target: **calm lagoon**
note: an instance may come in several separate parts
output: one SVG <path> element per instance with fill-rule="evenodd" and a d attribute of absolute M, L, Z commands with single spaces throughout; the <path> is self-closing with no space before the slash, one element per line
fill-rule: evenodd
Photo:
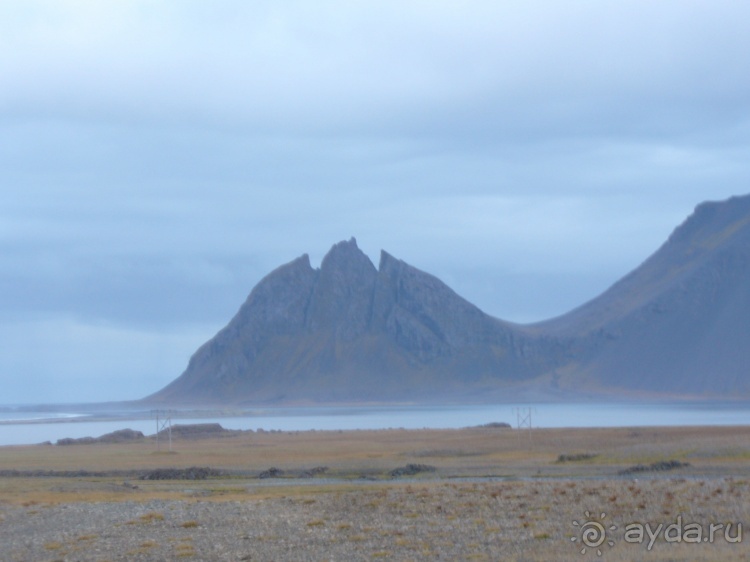
<path fill-rule="evenodd" d="M 417 406 L 268 408 L 249 409 L 240 415 L 216 417 L 202 417 L 194 411 L 189 414 L 174 409 L 171 414 L 172 424 L 219 423 L 226 429 L 299 431 L 320 430 L 459 428 L 503 421 L 515 427 L 520 424 L 540 428 L 576 427 L 750 425 L 750 402 L 641 402 L 636 403 L 567 403 Z M 0 445 L 32 444 L 72 437 L 99 436 L 119 429 L 130 428 L 152 436 L 156 431 L 156 421 L 149 411 L 106 412 L 107 420 L 102 420 L 102 413 L 76 412 L 75 407 L 67 409 L 5 406 L 0 408 Z"/>

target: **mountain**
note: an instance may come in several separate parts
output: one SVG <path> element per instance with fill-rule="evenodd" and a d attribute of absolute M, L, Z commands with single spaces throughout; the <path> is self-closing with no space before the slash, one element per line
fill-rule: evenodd
<path fill-rule="evenodd" d="M 322 261 L 320 269 L 313 269 L 306 254 L 275 270 L 258 283 L 231 322 L 193 355 L 185 373 L 151 398 L 159 401 L 250 402 L 305 401 L 364 401 L 439 399 L 452 392 L 479 392 L 500 382 L 519 382 L 549 370 L 556 355 L 554 346 L 542 338 L 528 334 L 524 328 L 493 318 L 463 299 L 438 279 L 382 252 L 377 270 L 353 239 L 335 244 Z"/>
<path fill-rule="evenodd" d="M 559 318 L 524 326 L 493 318 L 462 298 L 438 279 L 382 251 L 377 269 L 352 239 L 333 245 L 318 269 L 312 268 L 306 254 L 275 270 L 258 283 L 229 325 L 195 352 L 183 374 L 146 401 L 164 403 L 254 403 L 398 401 L 489 401 L 517 395 L 558 397 L 597 394 L 652 394 L 750 397 L 750 203 L 750 195 L 716 203 L 704 203 L 676 229 L 664 245 L 643 264 L 598 297 Z"/>
<path fill-rule="evenodd" d="M 572 386 L 592 390 L 622 389 L 673 394 L 734 397 L 750 395 L 750 196 L 700 204 L 688 219 L 675 230 L 663 246 L 640 266 L 598 297 L 565 315 L 536 325 L 534 329 L 551 337 L 566 337 L 576 340 L 575 359 L 564 370 Z"/>

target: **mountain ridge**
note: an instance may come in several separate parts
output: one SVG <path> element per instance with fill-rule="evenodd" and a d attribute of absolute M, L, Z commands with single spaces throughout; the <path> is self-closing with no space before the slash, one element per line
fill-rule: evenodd
<path fill-rule="evenodd" d="M 269 273 L 253 289 L 232 320 L 192 356 L 185 373 L 146 400 L 158 402 L 257 403 L 371 401 L 497 400 L 514 393 L 530 391 L 562 396 L 621 393 L 750 396 L 750 383 L 743 367 L 750 363 L 750 263 L 750 195 L 701 204 L 649 258 L 603 293 L 560 317 L 528 325 L 515 324 L 488 315 L 438 279 L 382 251 L 377 269 L 352 238 L 334 245 L 315 269 L 306 253 Z"/>

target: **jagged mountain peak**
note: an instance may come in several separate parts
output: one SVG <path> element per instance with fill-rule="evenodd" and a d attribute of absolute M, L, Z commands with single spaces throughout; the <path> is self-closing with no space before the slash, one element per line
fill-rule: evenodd
<path fill-rule="evenodd" d="M 340 338 L 351 339 L 360 335 L 366 330 L 370 320 L 370 311 L 372 304 L 372 295 L 377 275 L 377 271 L 367 256 L 357 246 L 356 241 L 353 237 L 348 241 L 343 241 L 334 245 L 322 261 L 318 277 L 309 302 L 307 314 L 307 328 L 311 330 L 320 330 L 325 329 L 334 330 Z"/>
<path fill-rule="evenodd" d="M 348 240 L 341 241 L 333 245 L 324 257 L 321 263 L 321 269 L 334 266 L 337 264 L 343 264 L 352 261 L 363 261 L 363 258 L 369 262 L 369 258 L 360 250 L 354 237 L 352 237 Z"/>
<path fill-rule="evenodd" d="M 561 317 L 530 326 L 519 326 L 492 318 L 454 292 L 439 279 L 381 250 L 377 269 L 352 238 L 334 244 L 315 270 L 306 254 L 272 271 L 255 286 L 234 319 L 194 354 L 185 372 L 150 400 L 173 402 L 253 403 L 298 401 L 437 400 L 455 399 L 498 400 L 508 388 L 545 389 L 550 392 L 634 392 L 709 393 L 750 396 L 750 380 L 746 367 L 750 362 L 750 195 L 701 204 L 644 263 L 596 298 Z"/>
<path fill-rule="evenodd" d="M 455 293 L 440 280 L 382 251 L 378 270 L 352 239 L 334 244 L 316 270 L 311 268 L 306 254 L 281 267 L 264 277 L 229 324 L 194 354 L 184 374 L 152 398 L 160 400 L 191 401 L 196 397 L 213 402 L 246 400 L 262 402 L 295 399 L 399 399 L 404 387 L 410 394 L 442 395 L 445 385 L 421 386 L 430 372 L 452 387 L 451 376 L 460 371 L 462 378 L 505 377 L 504 370 L 511 370 L 510 381 L 542 371 L 546 359 L 523 332 L 513 333 L 508 326 L 487 315 Z M 518 357 L 529 353 L 538 357 L 523 364 Z"/>
<path fill-rule="evenodd" d="M 381 250 L 380 254 L 380 258 L 378 268 L 379 271 L 382 271 L 395 264 L 400 261 L 384 250 Z"/>

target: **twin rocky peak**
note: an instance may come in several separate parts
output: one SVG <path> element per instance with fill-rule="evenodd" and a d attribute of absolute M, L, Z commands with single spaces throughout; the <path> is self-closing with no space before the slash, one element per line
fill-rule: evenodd
<path fill-rule="evenodd" d="M 438 279 L 382 252 L 378 269 L 358 247 L 355 238 L 334 245 L 316 270 L 306 254 L 275 270 L 259 282 L 230 323 L 193 355 L 184 374 L 147 400 L 156 402 L 258 404 L 265 403 L 491 401 L 516 398 L 577 397 L 588 394 L 653 394 L 717 396 L 750 395 L 750 252 L 750 195 L 718 203 L 703 203 L 653 256 L 603 294 L 567 314 L 547 322 L 523 326 L 493 318 L 462 298 Z"/>

